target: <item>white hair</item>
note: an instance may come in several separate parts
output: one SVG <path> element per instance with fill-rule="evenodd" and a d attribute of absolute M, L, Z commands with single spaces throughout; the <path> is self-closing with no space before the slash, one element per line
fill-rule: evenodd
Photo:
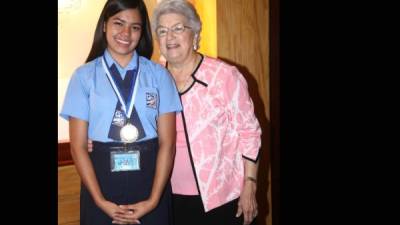
<path fill-rule="evenodd" d="M 183 16 L 188 20 L 188 24 L 192 29 L 195 35 L 200 36 L 202 25 L 200 18 L 196 10 L 193 5 L 189 2 L 185 0 L 163 0 L 158 4 L 154 10 L 152 17 L 152 27 L 153 31 L 155 31 L 159 25 L 159 20 L 160 16 L 165 15 L 163 14 L 174 13 L 179 14 Z"/>

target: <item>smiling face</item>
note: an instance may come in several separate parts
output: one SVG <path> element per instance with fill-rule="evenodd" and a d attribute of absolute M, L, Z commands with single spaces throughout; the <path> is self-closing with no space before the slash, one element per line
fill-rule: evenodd
<path fill-rule="evenodd" d="M 103 31 L 106 33 L 107 47 L 108 50 L 114 59 L 119 62 L 122 66 L 128 62 L 129 62 L 133 55 L 133 52 L 138 44 L 141 36 L 142 30 L 142 22 L 140 13 L 138 9 L 126 9 L 116 14 L 109 18 L 107 22 L 105 22 Z"/>
<path fill-rule="evenodd" d="M 182 63 L 190 57 L 190 55 L 194 54 L 193 46 L 195 41 L 193 31 L 188 27 L 187 23 L 187 19 L 182 15 L 174 13 L 168 13 L 160 16 L 159 19 L 159 25 L 156 30 L 161 28 L 165 29 L 166 27 L 168 31 L 165 35 L 161 36 L 157 35 L 158 39 L 161 53 L 166 59 L 170 63 Z M 172 31 L 180 30 L 176 27 L 185 27 L 183 31 L 178 33 Z"/>

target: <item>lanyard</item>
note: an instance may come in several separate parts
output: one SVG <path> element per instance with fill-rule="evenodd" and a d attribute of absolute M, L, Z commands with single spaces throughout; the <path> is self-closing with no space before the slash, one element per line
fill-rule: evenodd
<path fill-rule="evenodd" d="M 130 88 L 130 92 L 128 96 L 127 103 L 126 103 L 121 94 L 120 88 L 117 85 L 113 77 L 112 77 L 105 59 L 104 55 L 103 54 L 102 61 L 103 68 L 106 73 L 108 79 L 110 83 L 122 106 L 122 109 L 125 114 L 127 118 L 130 118 L 133 108 L 138 87 L 138 81 L 137 83 L 140 74 L 139 61 L 139 56 L 137 56 L 137 75 L 135 79 L 132 79 L 132 82 L 131 87 L 133 83 L 134 85 L 134 89 Z M 125 106 L 129 106 L 128 108 Z"/>

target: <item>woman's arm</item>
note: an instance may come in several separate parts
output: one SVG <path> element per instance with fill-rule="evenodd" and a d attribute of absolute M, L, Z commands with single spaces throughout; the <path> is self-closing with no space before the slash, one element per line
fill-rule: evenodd
<path fill-rule="evenodd" d="M 228 79 L 225 86 L 225 93 L 229 109 L 233 119 L 236 123 L 233 127 L 237 130 L 239 138 L 238 150 L 242 154 L 244 166 L 244 171 L 243 186 L 238 205 L 237 217 L 243 213 L 244 219 L 244 225 L 250 224 L 251 222 L 257 214 L 256 190 L 257 186 L 256 180 L 259 162 L 257 160 L 261 144 L 261 129 L 254 112 L 254 106 L 248 91 L 247 82 L 241 73 L 234 67 L 232 67 L 232 74 Z"/>
<path fill-rule="evenodd" d="M 106 200 L 102 194 L 94 171 L 93 166 L 91 161 L 87 150 L 88 128 L 88 124 L 86 121 L 72 117 L 70 117 L 69 122 L 69 131 L 71 146 L 71 154 L 78 173 L 81 178 L 83 183 L 86 187 L 90 193 L 96 205 L 104 211 L 108 215 L 112 218 L 117 218 L 119 213 L 124 213 L 125 211 L 121 209 L 115 204 Z"/>
<path fill-rule="evenodd" d="M 237 217 L 243 213 L 244 217 L 244 225 L 250 224 L 255 217 L 256 217 L 258 213 L 256 197 L 257 181 L 257 176 L 259 161 L 255 162 L 249 160 L 244 158 L 244 174 L 243 187 L 238 204 Z"/>
<path fill-rule="evenodd" d="M 160 199 L 166 184 L 170 178 L 170 174 L 172 169 L 175 155 L 176 131 L 176 121 L 175 123 L 176 116 L 175 112 L 163 114 L 159 119 L 158 124 L 159 151 L 157 158 L 156 171 L 151 194 L 149 199 L 157 205 Z"/>

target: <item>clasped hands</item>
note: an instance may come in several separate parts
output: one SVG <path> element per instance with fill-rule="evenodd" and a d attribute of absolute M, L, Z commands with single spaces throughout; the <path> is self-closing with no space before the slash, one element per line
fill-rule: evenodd
<path fill-rule="evenodd" d="M 155 208 L 156 204 L 148 200 L 142 201 L 134 204 L 124 205 L 118 205 L 112 202 L 106 200 L 100 204 L 99 207 L 109 216 L 113 219 L 112 223 L 115 224 L 139 224 L 141 223 L 139 219 L 143 216 L 148 213 Z"/>

